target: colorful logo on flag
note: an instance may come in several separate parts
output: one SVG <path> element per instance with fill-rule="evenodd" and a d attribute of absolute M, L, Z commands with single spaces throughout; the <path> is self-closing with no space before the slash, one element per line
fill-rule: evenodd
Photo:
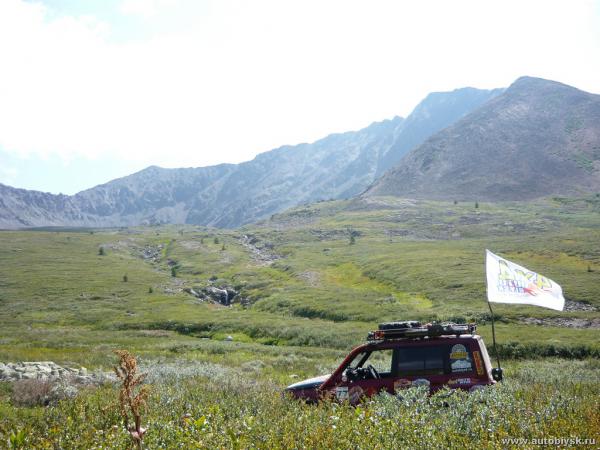
<path fill-rule="evenodd" d="M 488 302 L 520 304 L 526 304 L 545 307 L 558 310 L 563 310 L 565 301 L 563 296 L 561 286 L 544 276 L 502 258 L 486 249 L 486 267 L 488 298 Z"/>

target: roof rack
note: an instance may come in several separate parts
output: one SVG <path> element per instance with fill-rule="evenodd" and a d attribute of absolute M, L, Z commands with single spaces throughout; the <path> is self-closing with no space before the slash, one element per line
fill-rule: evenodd
<path fill-rule="evenodd" d="M 444 323 L 432 323 L 422 324 L 416 321 L 406 321 L 402 322 L 390 322 L 379 324 L 378 330 L 370 332 L 367 337 L 368 342 L 375 342 L 399 339 L 447 336 L 457 336 L 468 334 L 474 334 L 476 327 L 475 323 L 466 324 Z"/>

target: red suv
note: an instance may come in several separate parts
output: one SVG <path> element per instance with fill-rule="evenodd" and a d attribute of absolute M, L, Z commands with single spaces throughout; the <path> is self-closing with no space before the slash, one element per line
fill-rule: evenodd
<path fill-rule="evenodd" d="M 431 393 L 444 386 L 469 390 L 477 389 L 487 385 L 491 385 L 502 379 L 502 369 L 493 369 L 484 343 L 481 337 L 475 334 L 476 324 L 429 324 L 423 325 L 416 321 L 381 323 L 377 331 L 369 333 L 367 343 L 354 348 L 341 364 L 332 374 L 309 379 L 291 385 L 286 388 L 294 397 L 312 401 L 327 397 L 356 404 L 364 396 L 370 396 L 382 391 L 394 394 L 400 390 L 413 386 L 428 386 Z"/>

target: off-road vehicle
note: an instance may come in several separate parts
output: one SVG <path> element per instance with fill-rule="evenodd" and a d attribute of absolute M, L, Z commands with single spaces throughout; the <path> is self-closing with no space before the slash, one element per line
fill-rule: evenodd
<path fill-rule="evenodd" d="M 467 390 L 479 389 L 484 386 L 494 384 L 502 378 L 502 369 L 493 369 L 484 343 L 481 337 L 475 334 L 476 324 L 424 324 L 414 321 L 381 323 L 377 330 L 369 333 L 366 343 L 353 349 L 336 370 L 331 374 L 305 380 L 291 385 L 285 389 L 295 397 L 309 401 L 330 397 L 356 404 L 364 396 L 371 396 L 381 391 L 393 394 L 412 386 L 428 386 L 431 393 L 444 386 Z"/>

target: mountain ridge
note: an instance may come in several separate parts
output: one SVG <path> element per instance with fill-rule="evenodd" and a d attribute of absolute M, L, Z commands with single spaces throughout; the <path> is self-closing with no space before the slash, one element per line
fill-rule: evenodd
<path fill-rule="evenodd" d="M 229 228 L 253 222 L 302 203 L 326 199 L 336 199 L 352 197 L 365 190 L 376 178 L 394 165 L 415 143 L 419 143 L 440 129 L 452 123 L 498 94 L 500 90 L 480 90 L 473 88 L 462 88 L 451 92 L 431 94 L 415 108 L 415 116 L 410 120 L 398 116 L 371 124 L 360 130 L 331 134 L 312 143 L 304 143 L 292 146 L 286 145 L 257 155 L 254 159 L 238 164 L 222 164 L 207 167 L 166 169 L 155 166 L 150 166 L 138 172 L 85 190 L 71 196 L 57 195 L 0 186 L 0 228 L 11 228 L 46 226 L 124 226 L 172 223 L 188 223 Z"/>
<path fill-rule="evenodd" d="M 600 95 L 588 93 L 562 83 L 531 77 L 521 77 L 502 93 L 482 106 L 426 140 L 407 154 L 398 165 L 372 184 L 362 195 L 368 196 L 389 195 L 422 199 L 453 200 L 524 200 L 554 195 L 578 196 L 600 191 Z"/>

